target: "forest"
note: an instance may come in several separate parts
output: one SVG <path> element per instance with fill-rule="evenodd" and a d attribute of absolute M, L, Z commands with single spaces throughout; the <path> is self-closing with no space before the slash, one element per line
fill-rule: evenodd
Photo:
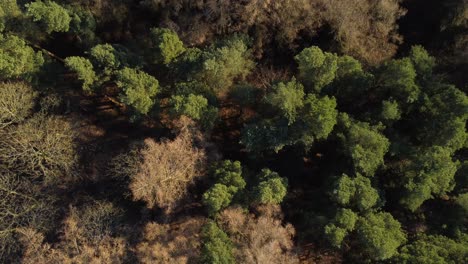
<path fill-rule="evenodd" d="M 429 264 L 459 264 L 468 262 L 468 0 L 0 0 L 0 263 L 51 264 L 188 263 L 213 264 L 366 263 Z"/>

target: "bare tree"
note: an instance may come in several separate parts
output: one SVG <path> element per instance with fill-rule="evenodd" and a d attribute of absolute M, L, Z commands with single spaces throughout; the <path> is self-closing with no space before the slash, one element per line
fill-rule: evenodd
<path fill-rule="evenodd" d="M 143 239 L 136 247 L 135 251 L 139 262 L 144 264 L 157 263 L 195 263 L 200 254 L 200 249 L 201 245 L 200 238 L 201 229 L 205 222 L 205 218 L 190 218 L 173 225 L 163 225 L 152 222 L 147 224 L 144 230 Z"/>
<path fill-rule="evenodd" d="M 203 174 L 206 156 L 204 150 L 194 146 L 194 138 L 199 136 L 199 132 L 193 129 L 193 122 L 186 123 L 182 126 L 178 135 L 174 140 L 164 140 L 158 143 L 151 139 L 146 139 L 144 148 L 141 151 L 142 160 L 139 165 L 137 173 L 131 177 L 130 188 L 135 200 L 141 200 L 147 203 L 148 208 L 161 207 L 168 213 L 177 205 L 178 201 L 186 195 L 188 187 L 193 183 L 195 179 Z"/>
<path fill-rule="evenodd" d="M 75 151 L 74 133 L 71 124 L 62 118 L 54 116 L 48 117 L 42 115 L 38 115 L 15 127 L 10 126 L 0 131 L 0 163 L 16 173 L 29 176 L 33 178 L 44 180 L 45 183 L 51 183 L 64 182 L 71 179 L 77 159 Z"/>
<path fill-rule="evenodd" d="M 294 228 L 289 224 L 283 226 L 281 212 L 279 206 L 267 206 L 259 207 L 260 215 L 257 217 L 251 214 L 247 214 L 240 208 L 230 208 L 221 213 L 220 217 L 220 221 L 236 245 L 235 255 L 238 263 L 279 263 L 298 263 L 298 256 L 294 254 L 294 245 L 292 239 L 295 233 Z"/>
<path fill-rule="evenodd" d="M 30 115 L 33 108 L 35 104 L 35 100 L 38 94 L 32 89 L 30 85 L 22 82 L 8 82 L 6 83 L 0 83 L 0 127 L 4 127 L 10 124 L 20 122 Z"/>

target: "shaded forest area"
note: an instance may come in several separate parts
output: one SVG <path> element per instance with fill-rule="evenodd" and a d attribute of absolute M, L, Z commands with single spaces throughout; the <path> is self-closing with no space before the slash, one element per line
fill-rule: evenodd
<path fill-rule="evenodd" d="M 0 5 L 0 263 L 415 263 L 468 263 L 468 140 L 466 126 L 468 115 L 468 2 L 464 0 L 121 0 L 1 0 Z"/>

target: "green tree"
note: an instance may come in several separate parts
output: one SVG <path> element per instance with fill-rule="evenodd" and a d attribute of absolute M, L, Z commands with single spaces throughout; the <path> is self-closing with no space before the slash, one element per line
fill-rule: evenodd
<path fill-rule="evenodd" d="M 242 175 L 242 167 L 240 162 L 238 161 L 224 160 L 215 168 L 213 172 L 213 176 L 217 183 L 220 183 L 225 185 L 234 187 L 238 190 L 242 190 L 246 187 L 246 183 Z"/>
<path fill-rule="evenodd" d="M 418 45 L 412 47 L 410 52 L 409 57 L 413 65 L 418 76 L 424 79 L 426 79 L 432 75 L 433 68 L 436 66 L 436 62 L 434 57 L 431 57 L 428 53 L 422 46 Z"/>
<path fill-rule="evenodd" d="M 468 98 L 466 94 L 458 89 L 451 85 L 436 83 L 431 83 L 426 95 L 424 101 L 419 110 L 420 114 L 415 116 L 418 122 L 414 129 L 417 131 L 418 138 L 424 145 L 429 146 L 436 145 L 449 148 L 454 152 L 464 147 L 468 137 L 466 130 L 466 123 L 468 119 Z"/>
<path fill-rule="evenodd" d="M 207 209 L 209 216 L 213 216 L 222 209 L 223 209 L 230 205 L 234 195 L 237 191 L 236 187 L 231 186 L 229 187 L 223 184 L 217 183 L 208 190 L 208 191 L 203 194 L 202 202 Z"/>
<path fill-rule="evenodd" d="M 301 118 L 292 126 L 292 128 L 295 140 L 300 142 L 309 148 L 315 140 L 325 140 L 332 131 L 337 122 L 338 111 L 336 110 L 337 104 L 335 98 L 326 96 L 320 98 L 313 94 L 309 94 L 304 101 L 304 106 L 300 111 Z"/>
<path fill-rule="evenodd" d="M 406 235 L 401 229 L 401 225 L 398 221 L 394 219 L 392 215 L 386 212 L 379 212 L 377 213 L 369 213 L 358 220 L 356 225 L 357 237 L 360 245 L 365 256 L 372 260 L 386 260 L 397 254 L 397 249 L 406 242 Z"/>
<path fill-rule="evenodd" d="M 127 105 L 131 106 L 137 113 L 142 114 L 147 114 L 154 104 L 154 98 L 159 91 L 159 84 L 158 80 L 144 72 L 137 70 L 129 68 L 125 68 L 117 72 L 117 85 L 122 91 L 119 97 L 122 102 Z"/>
<path fill-rule="evenodd" d="M 26 43 L 23 39 L 10 35 L 4 35 L 0 34 L 0 79 L 21 78 L 27 78 L 38 72 L 44 62 L 41 52 L 36 52 L 30 47 Z"/>
<path fill-rule="evenodd" d="M 4 83 L 0 83 L 0 128 L 1 128 L 13 123 L 18 123 L 23 121 L 31 114 L 33 109 L 35 105 L 35 101 L 38 94 L 33 90 L 31 86 L 25 83 L 21 82 L 8 82 Z"/>
<path fill-rule="evenodd" d="M 202 68 L 198 75 L 199 79 L 207 84 L 214 91 L 219 95 L 223 95 L 233 84 L 236 79 L 244 79 L 254 67 L 254 63 L 250 58 L 250 52 L 244 40 L 238 37 L 227 40 L 218 47 L 214 46 L 209 50 L 203 53 L 203 59 Z"/>
<path fill-rule="evenodd" d="M 394 259 L 396 262 L 404 264 L 417 264 L 421 263 L 430 264 L 448 263 L 450 264 L 465 263 L 468 258 L 468 239 L 466 235 L 457 240 L 453 240 L 444 236 L 438 235 L 428 235 L 430 236 L 423 235 L 413 242 L 402 247 L 399 254 Z"/>
<path fill-rule="evenodd" d="M 281 150 L 284 146 L 289 145 L 291 142 L 288 135 L 289 129 L 287 124 L 287 120 L 281 119 L 267 119 L 252 123 L 246 125 L 243 129 L 240 143 L 243 144 L 250 153 L 259 154 L 265 151 L 273 151 L 277 152 Z"/>
<path fill-rule="evenodd" d="M 366 211 L 370 209 L 376 205 L 379 199 L 379 195 L 378 191 L 371 186 L 371 183 L 369 178 L 364 177 L 359 174 L 358 173 L 356 177 L 352 178 L 344 174 L 334 183 L 334 188 L 331 193 L 331 198 L 340 205 L 346 207 L 350 207 L 360 211 Z"/>
<path fill-rule="evenodd" d="M 355 121 L 348 119 L 345 114 L 343 119 L 341 117 L 341 123 L 345 123 L 345 133 L 341 135 L 345 152 L 352 160 L 355 171 L 363 174 L 371 178 L 375 172 L 384 162 L 384 156 L 388 151 L 390 144 L 389 140 L 379 132 L 379 127 L 369 125 L 368 123 Z M 347 120 L 349 121 L 342 121 Z"/>
<path fill-rule="evenodd" d="M 337 56 L 333 53 L 323 52 L 319 47 L 314 46 L 304 49 L 302 52 L 295 56 L 295 59 L 298 64 L 299 72 L 299 77 L 301 81 L 305 84 L 307 88 L 310 88 L 319 94 L 322 88 L 329 84 L 335 79 L 337 70 L 338 69 Z"/>
<path fill-rule="evenodd" d="M 414 102 L 417 100 L 420 93 L 420 89 L 416 83 L 416 71 L 411 60 L 408 58 L 403 58 L 405 59 L 392 60 L 384 64 L 377 73 L 377 84 L 379 89 L 379 93 L 384 97 L 393 97 L 403 104 L 409 104 Z"/>
<path fill-rule="evenodd" d="M 454 179 L 458 163 L 453 161 L 451 155 L 451 151 L 446 148 L 436 146 L 428 149 L 419 149 L 415 150 L 411 157 L 411 162 L 407 162 L 398 170 L 401 175 L 401 185 L 404 190 L 400 202 L 409 210 L 414 211 L 421 206 L 423 202 L 436 196 L 442 195 L 452 190 L 455 186 Z"/>
<path fill-rule="evenodd" d="M 185 48 L 183 42 L 179 38 L 176 32 L 166 28 L 152 28 L 150 32 L 150 36 L 152 49 L 152 52 L 156 54 L 152 55 L 155 57 L 154 62 L 161 62 L 164 64 L 168 64 L 180 55 L 185 52 Z"/>
<path fill-rule="evenodd" d="M 299 109 L 303 106 L 304 102 L 304 98 L 305 94 L 303 85 L 298 82 L 293 78 L 290 82 L 286 83 L 281 82 L 273 86 L 273 92 L 267 95 L 265 98 L 266 103 L 272 106 L 277 109 L 279 113 L 287 119 L 289 125 L 293 123 L 296 119 Z"/>
<path fill-rule="evenodd" d="M 200 261 L 202 263 L 223 264 L 227 264 L 236 263 L 233 253 L 233 244 L 226 233 L 218 227 L 216 223 L 212 222 L 208 222 L 202 229 L 202 237 L 203 243 Z"/>
<path fill-rule="evenodd" d="M 86 58 L 75 56 L 77 57 L 69 57 L 65 59 L 65 65 L 71 70 L 77 74 L 79 80 L 83 82 L 82 86 L 83 90 L 87 92 L 91 92 L 92 90 L 92 86 L 95 82 L 97 79 L 95 71 L 94 71 L 92 63 L 87 59 Z"/>
<path fill-rule="evenodd" d="M 172 106 L 171 110 L 173 114 L 177 116 L 184 115 L 189 117 L 194 120 L 201 121 L 203 128 L 212 128 L 217 117 L 218 112 L 217 108 L 209 105 L 207 99 L 201 95 L 189 94 L 188 96 L 182 95 L 175 95 L 171 97 L 170 102 Z"/>
<path fill-rule="evenodd" d="M 346 209 L 340 208 L 336 214 L 334 219 L 332 223 L 327 224 L 325 227 L 325 236 L 330 242 L 334 246 L 339 248 L 349 232 L 352 232 L 358 219 L 358 215 L 350 209 Z"/>
<path fill-rule="evenodd" d="M 25 6 L 27 9 L 27 15 L 33 18 L 33 22 L 41 22 L 45 27 L 47 33 L 58 32 L 68 32 L 71 18 L 67 10 L 53 1 L 48 0 L 44 1 L 39 0 L 34 2 L 26 4 Z"/>
<path fill-rule="evenodd" d="M 99 44 L 92 48 L 90 52 L 91 61 L 96 67 L 100 73 L 106 76 L 110 76 L 112 74 L 122 66 L 122 59 L 123 55 L 116 50 L 113 45 L 107 44 Z"/>
<path fill-rule="evenodd" d="M 388 123 L 390 122 L 399 120 L 401 117 L 401 111 L 400 111 L 398 103 L 396 101 L 392 101 L 384 100 L 386 101 L 382 101 L 382 107 L 380 115 L 380 117 L 384 122 Z"/>
<path fill-rule="evenodd" d="M 286 178 L 280 177 L 279 174 L 268 169 L 263 169 L 259 176 L 260 181 L 258 185 L 254 191 L 255 201 L 262 204 L 280 204 L 283 200 L 287 193 L 288 182 Z"/>

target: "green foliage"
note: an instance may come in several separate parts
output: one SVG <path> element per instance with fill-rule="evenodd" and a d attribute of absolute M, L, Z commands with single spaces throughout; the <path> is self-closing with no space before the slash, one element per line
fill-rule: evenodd
<path fill-rule="evenodd" d="M 201 120 L 203 128 L 212 128 L 218 112 L 216 108 L 208 105 L 208 100 L 204 97 L 200 95 L 189 94 L 188 96 L 183 95 L 175 95 L 171 97 L 170 102 L 172 106 L 172 110 L 173 114 L 178 115 L 184 115 L 189 117 L 194 120 Z"/>
<path fill-rule="evenodd" d="M 347 128 L 345 133 L 342 137 L 344 147 L 346 154 L 350 156 L 353 162 L 353 165 L 356 172 L 363 174 L 371 178 L 375 172 L 384 162 L 384 156 L 387 152 L 390 144 L 388 139 L 379 132 L 379 128 L 375 126 L 371 126 L 367 123 L 354 121 L 351 120 L 350 123 L 345 125 Z"/>
<path fill-rule="evenodd" d="M 152 42 L 153 52 L 154 52 L 155 62 L 161 62 L 164 64 L 168 64 L 171 62 L 181 54 L 184 53 L 185 49 L 183 42 L 179 38 L 176 32 L 169 29 L 163 28 L 152 28 L 150 33 L 150 37 Z"/>
<path fill-rule="evenodd" d="M 328 136 L 332 131 L 337 122 L 338 111 L 336 110 L 337 104 L 335 98 L 326 96 L 320 98 L 313 94 L 309 94 L 304 101 L 304 106 L 299 113 L 301 117 L 296 124 L 293 125 L 294 132 L 298 138 L 297 140 L 309 148 L 314 141 L 327 139 Z"/>
<path fill-rule="evenodd" d="M 12 35 L 0 35 L 0 79 L 21 78 L 28 78 L 39 71 L 44 62 L 41 52 L 35 52 L 32 48 L 28 46 L 24 40 Z"/>
<path fill-rule="evenodd" d="M 416 101 L 420 93 L 419 88 L 416 83 L 416 70 L 409 58 L 403 58 L 405 59 L 392 60 L 384 64 L 380 70 L 379 74 L 377 76 L 377 81 L 379 85 L 379 91 L 386 96 L 390 96 L 396 98 L 401 103 L 412 103 Z"/>
<path fill-rule="evenodd" d="M 92 90 L 92 86 L 95 82 L 97 79 L 96 75 L 94 71 L 92 63 L 87 59 L 82 57 L 69 57 L 65 59 L 65 65 L 71 70 L 77 73 L 78 77 L 79 80 L 83 82 L 82 89 L 87 92 L 91 92 Z"/>
<path fill-rule="evenodd" d="M 334 190 L 331 193 L 331 198 L 340 205 L 347 207 L 355 208 L 360 211 L 366 211 L 370 209 L 376 205 L 379 199 L 379 193 L 371 185 L 370 179 L 364 177 L 359 174 L 358 173 L 356 177 L 352 178 L 344 174 L 335 182 Z"/>
<path fill-rule="evenodd" d="M 208 51 L 203 53 L 203 58 L 202 69 L 198 76 L 199 79 L 207 84 L 214 91 L 218 94 L 221 94 L 229 89 L 233 85 L 234 81 L 244 79 L 254 67 L 254 63 L 250 58 L 250 52 L 243 39 L 236 37 L 238 38 L 233 38 L 227 41 L 220 47 L 213 47 Z"/>
<path fill-rule="evenodd" d="M 74 6 L 69 9 L 71 19 L 69 32 L 77 36 L 77 41 L 81 44 L 87 49 L 88 49 L 96 45 L 98 41 L 98 37 L 96 35 L 95 31 L 97 26 L 97 22 L 91 11 L 86 9 L 79 6 Z"/>
<path fill-rule="evenodd" d="M 90 53 L 91 59 L 94 65 L 105 75 L 109 75 L 121 67 L 122 56 L 112 45 L 108 44 L 99 44 L 91 49 Z"/>
<path fill-rule="evenodd" d="M 386 100 L 382 102 L 382 107 L 381 111 L 380 116 L 381 119 L 387 122 L 396 121 L 400 119 L 401 117 L 401 111 L 400 111 L 398 103 L 395 101 L 388 101 Z"/>
<path fill-rule="evenodd" d="M 255 201 L 262 204 L 280 204 L 283 200 L 287 193 L 288 182 L 286 178 L 279 177 L 279 174 L 268 169 L 263 169 L 259 176 L 260 182 L 254 191 Z"/>
<path fill-rule="evenodd" d="M 458 240 L 453 240 L 441 235 L 434 235 L 426 236 L 424 235 L 413 242 L 402 247 L 399 254 L 394 259 L 397 263 L 408 264 L 417 264 L 421 263 L 430 264 L 434 264 L 445 263 L 450 264 L 465 263 L 468 258 L 468 238 L 465 236 Z"/>
<path fill-rule="evenodd" d="M 16 0 L 3 0 L 1 5 L 0 6 L 0 32 L 3 32 L 7 27 L 11 19 L 17 17 L 21 15 L 21 11 L 18 5 Z"/>
<path fill-rule="evenodd" d="M 332 223 L 327 224 L 325 227 L 325 236 L 333 246 L 340 248 L 343 241 L 345 239 L 349 232 L 353 231 L 356 223 L 358 219 L 358 215 L 351 210 L 347 209 L 340 208 L 335 216 L 335 218 Z"/>
<path fill-rule="evenodd" d="M 238 190 L 242 190 L 246 187 L 246 183 L 242 175 L 242 167 L 240 162 L 238 161 L 224 160 L 216 167 L 213 173 L 213 177 L 215 178 L 216 182 L 223 184 L 227 186 L 234 187 Z"/>
<path fill-rule="evenodd" d="M 466 123 L 468 119 L 468 98 L 466 94 L 453 86 L 444 84 L 432 83 L 424 102 L 420 109 L 421 116 L 418 120 L 418 125 L 416 128 L 419 133 L 419 139 L 428 146 L 435 145 L 449 148 L 454 152 L 464 147 L 468 137 L 466 130 Z"/>
<path fill-rule="evenodd" d="M 355 225 L 358 219 L 358 215 L 350 209 L 346 209 L 340 208 L 337 213 L 335 217 L 334 221 L 336 225 L 347 230 L 348 231 L 353 231 L 355 227 Z"/>
<path fill-rule="evenodd" d="M 414 66 L 416 72 L 418 76 L 425 79 L 431 76 L 432 74 L 433 69 L 436 65 L 436 63 L 435 58 L 430 56 L 426 50 L 422 47 L 422 46 L 418 45 L 412 47 L 409 56 Z"/>
<path fill-rule="evenodd" d="M 357 60 L 352 57 L 346 55 L 344 56 L 339 56 L 337 60 L 337 65 L 336 78 L 339 79 L 345 78 L 354 75 L 358 74 L 363 73 L 363 71 L 361 63 Z"/>
<path fill-rule="evenodd" d="M 213 186 L 206 192 L 203 195 L 202 203 L 207 209 L 209 215 L 212 216 L 222 209 L 223 209 L 230 205 L 231 201 L 232 201 L 233 197 L 237 190 L 237 188 L 232 186 L 229 187 L 223 184 L 217 183 Z"/>
<path fill-rule="evenodd" d="M 411 158 L 411 162 L 403 165 L 401 169 L 402 177 L 402 185 L 405 191 L 402 196 L 400 202 L 407 208 L 412 211 L 414 211 L 420 207 L 423 202 L 436 196 L 442 195 L 454 189 L 454 176 L 457 170 L 458 162 L 454 162 L 451 157 L 451 151 L 446 148 L 436 146 L 429 149 L 415 150 Z"/>
<path fill-rule="evenodd" d="M 396 220 L 395 220 L 391 214 L 384 212 L 377 213 L 370 213 L 360 218 L 357 223 L 356 228 L 358 236 L 357 237 L 362 250 L 365 254 L 365 256 L 372 260 L 383 260 L 388 259 L 397 254 L 397 250 L 402 244 L 406 242 L 406 235 L 401 229 L 401 224 Z"/>
<path fill-rule="evenodd" d="M 286 83 L 280 83 L 273 86 L 273 92 L 267 95 L 265 99 L 266 103 L 267 103 L 277 109 L 279 113 L 287 119 L 289 125 L 293 123 L 296 119 L 297 114 L 299 109 L 303 106 L 304 102 L 304 98 L 305 94 L 303 85 L 298 82 L 293 78 L 290 82 Z"/>
<path fill-rule="evenodd" d="M 69 29 L 71 18 L 67 10 L 53 1 L 47 0 L 43 1 L 39 0 L 34 2 L 26 4 L 27 12 L 28 16 L 32 17 L 34 22 L 41 22 L 45 27 L 47 33 L 58 32 L 67 32 Z"/>
<path fill-rule="evenodd" d="M 314 46 L 304 49 L 302 52 L 295 56 L 295 59 L 298 64 L 299 72 L 299 77 L 301 81 L 305 84 L 307 88 L 313 88 L 314 91 L 318 93 L 320 92 L 322 88 L 329 84 L 335 79 L 338 67 L 337 56 L 333 53 L 323 52 L 319 47 Z"/>
<path fill-rule="evenodd" d="M 325 226 L 325 236 L 328 241 L 335 247 L 340 248 L 343 241 L 346 237 L 348 235 L 348 231 L 346 229 L 338 227 L 333 224 L 329 224 Z"/>
<path fill-rule="evenodd" d="M 209 222 L 203 227 L 202 234 L 203 246 L 202 246 L 200 263 L 223 264 L 230 264 L 236 263 L 234 258 L 233 251 L 233 245 L 227 234 L 217 226 L 217 224 L 213 222 Z"/>
<path fill-rule="evenodd" d="M 287 120 L 272 120 L 268 119 L 257 122 L 252 123 L 245 126 L 242 131 L 242 135 L 240 143 L 244 145 L 249 152 L 259 154 L 263 152 L 263 151 L 272 150 L 276 152 L 280 151 L 283 147 L 290 144 L 290 141 L 288 137 L 288 129 Z"/>
<path fill-rule="evenodd" d="M 158 80 L 144 72 L 137 70 L 129 68 L 125 68 L 117 72 L 117 83 L 118 87 L 122 89 L 119 99 L 125 104 L 133 107 L 136 112 L 140 114 L 147 114 L 154 104 L 154 98 L 159 90 L 159 84 Z"/>

